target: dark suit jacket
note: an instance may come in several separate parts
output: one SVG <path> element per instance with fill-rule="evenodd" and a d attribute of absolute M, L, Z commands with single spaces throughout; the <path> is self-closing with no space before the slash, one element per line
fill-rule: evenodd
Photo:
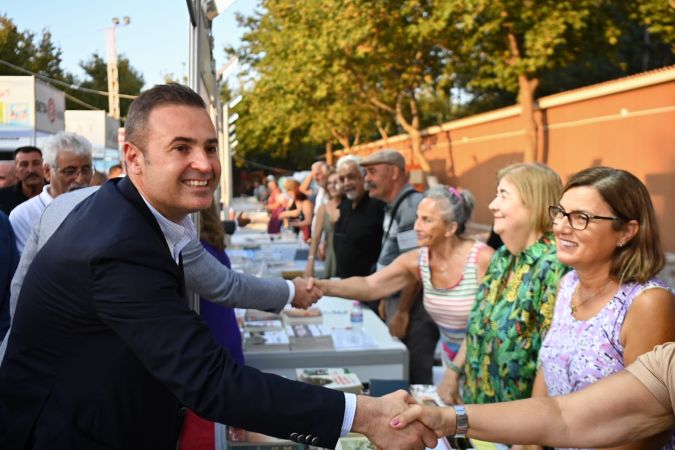
<path fill-rule="evenodd" d="M 0 375 L 0 447 L 4 449 L 174 449 L 184 405 L 208 419 L 284 438 L 295 432 L 316 437 L 316 445 L 333 447 L 338 439 L 344 412 L 344 394 L 291 381 L 234 363 L 225 350 L 216 343 L 205 324 L 188 307 L 183 295 L 182 272 L 173 259 L 156 221 L 128 177 L 111 181 L 76 207 L 37 255 L 25 278 Z"/>
<path fill-rule="evenodd" d="M 0 343 L 3 339 L 10 325 L 10 285 L 14 274 L 18 264 L 19 257 L 14 235 L 11 225 L 7 216 L 4 212 L 0 211 Z"/>

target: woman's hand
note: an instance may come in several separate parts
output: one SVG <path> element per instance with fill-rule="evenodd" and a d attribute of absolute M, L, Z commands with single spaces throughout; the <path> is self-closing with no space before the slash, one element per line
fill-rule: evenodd
<path fill-rule="evenodd" d="M 443 378 L 438 388 L 438 393 L 444 403 L 451 405 L 463 403 L 459 393 L 459 374 L 448 367 L 445 371 Z"/>
<path fill-rule="evenodd" d="M 456 424 L 454 411 L 450 408 L 444 408 L 433 406 L 423 406 L 418 404 L 414 404 L 404 411 L 390 420 L 389 424 L 391 428 L 400 429 L 417 420 L 435 432 L 438 437 L 453 435 L 456 430 Z"/>

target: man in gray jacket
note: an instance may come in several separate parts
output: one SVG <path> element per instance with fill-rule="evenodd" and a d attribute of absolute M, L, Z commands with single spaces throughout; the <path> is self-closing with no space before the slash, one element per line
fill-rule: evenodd
<path fill-rule="evenodd" d="M 205 251 L 199 241 L 195 239 L 188 244 L 182 252 L 186 285 L 187 289 L 194 292 L 207 299 L 229 307 L 256 309 L 278 312 L 288 303 L 300 308 L 306 308 L 318 300 L 322 293 L 316 288 L 310 291 L 305 288 L 306 282 L 300 278 L 290 281 L 279 279 L 264 279 L 230 270 Z M 13 317 L 23 281 L 27 271 L 36 254 L 52 235 L 70 212 L 83 200 L 94 193 L 100 186 L 93 186 L 59 196 L 48 206 L 30 234 L 11 285 L 10 314 Z M 4 356 L 7 342 L 6 338 L 0 347 L 0 364 Z"/>
<path fill-rule="evenodd" d="M 414 229 L 417 208 L 423 197 L 422 193 L 416 191 L 408 182 L 408 175 L 405 169 L 405 160 L 399 152 L 389 149 L 383 149 L 366 157 L 360 164 L 366 169 L 366 186 L 371 197 L 386 202 L 382 246 L 377 263 L 378 270 L 388 265 L 401 254 L 418 246 L 416 233 Z M 438 328 L 422 306 L 421 289 L 418 285 L 412 285 L 380 302 L 380 314 L 388 323 L 391 334 L 401 339 L 408 348 L 410 356 L 410 366 L 409 380 L 411 384 L 433 384 L 432 373 L 434 351 L 439 337 Z"/>

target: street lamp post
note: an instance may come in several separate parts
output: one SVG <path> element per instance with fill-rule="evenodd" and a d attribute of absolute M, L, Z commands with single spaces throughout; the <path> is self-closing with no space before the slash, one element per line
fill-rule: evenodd
<path fill-rule="evenodd" d="M 121 116 L 120 112 L 119 89 L 118 62 L 116 46 L 116 40 L 115 31 L 117 27 L 126 26 L 130 24 L 130 16 L 124 16 L 122 24 L 120 24 L 120 19 L 116 17 L 112 19 L 113 26 L 106 28 L 107 52 L 107 67 L 108 89 L 109 111 L 109 115 L 118 120 Z"/>

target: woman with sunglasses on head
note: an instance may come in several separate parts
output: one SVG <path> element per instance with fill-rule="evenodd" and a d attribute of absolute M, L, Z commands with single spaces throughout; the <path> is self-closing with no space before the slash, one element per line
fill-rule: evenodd
<path fill-rule="evenodd" d="M 418 206 L 415 227 L 419 248 L 401 254 L 389 265 L 367 277 L 352 277 L 340 280 L 313 280 L 324 294 L 365 301 L 374 301 L 398 291 L 413 282 L 419 282 L 423 287 L 423 305 L 439 328 L 442 347 L 442 359 L 447 372 L 455 373 L 459 368 L 453 364 L 465 335 L 468 316 L 474 302 L 476 293 L 494 251 L 483 243 L 463 236 L 474 206 L 474 196 L 468 191 L 441 185 L 429 189 Z"/>
<path fill-rule="evenodd" d="M 664 267 L 665 258 L 661 247 L 654 211 L 648 191 L 642 182 L 627 171 L 605 167 L 593 167 L 572 176 L 566 185 L 559 203 L 549 208 L 557 243 L 557 257 L 563 263 L 574 269 L 561 279 L 552 325 L 539 353 L 540 366 L 532 396 L 544 395 L 557 396 L 577 391 L 624 368 L 656 345 L 675 340 L 675 298 L 666 284 L 654 276 Z M 643 441 L 619 448 L 634 449 L 674 448 L 671 430 Z"/>

